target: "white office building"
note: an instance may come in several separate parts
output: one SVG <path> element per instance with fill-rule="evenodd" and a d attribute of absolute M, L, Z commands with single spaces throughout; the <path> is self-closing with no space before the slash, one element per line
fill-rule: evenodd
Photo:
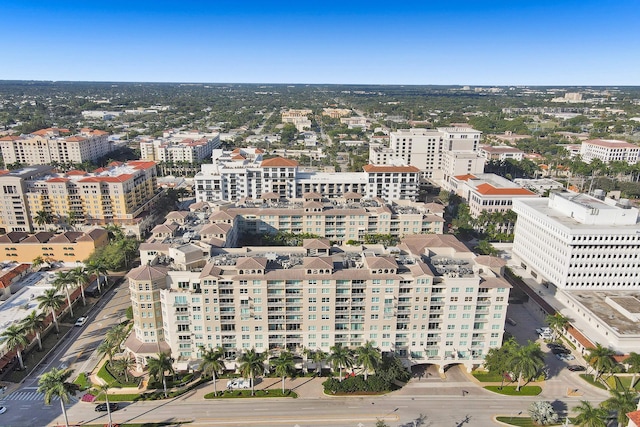
<path fill-rule="evenodd" d="M 544 283 L 551 284 L 559 289 L 576 290 L 637 290 L 640 286 L 640 226 L 638 222 L 638 209 L 631 206 L 628 200 L 622 199 L 618 201 L 606 198 L 601 190 L 595 190 L 596 197 L 568 192 L 551 193 L 549 198 L 515 199 L 512 208 L 518 215 L 513 246 L 513 251 L 533 277 Z"/>
<path fill-rule="evenodd" d="M 582 141 L 580 153 L 582 160 L 589 163 L 595 159 L 599 159 L 604 163 L 608 163 L 614 161 L 622 161 L 631 164 L 636 164 L 640 156 L 640 147 L 625 141 L 596 139 L 596 140 Z"/>

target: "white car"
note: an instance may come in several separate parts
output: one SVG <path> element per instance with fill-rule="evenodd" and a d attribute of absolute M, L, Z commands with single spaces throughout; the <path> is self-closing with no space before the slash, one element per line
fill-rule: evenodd
<path fill-rule="evenodd" d="M 251 379 L 237 378 L 235 379 L 229 380 L 227 383 L 227 389 L 247 389 L 251 388 Z"/>
<path fill-rule="evenodd" d="M 83 326 L 87 321 L 88 320 L 87 317 L 83 316 L 83 317 L 78 318 L 75 323 L 74 326 L 79 327 Z"/>
<path fill-rule="evenodd" d="M 7 408 L 5 407 L 0 407 L 0 414 L 4 414 L 6 412 Z"/>

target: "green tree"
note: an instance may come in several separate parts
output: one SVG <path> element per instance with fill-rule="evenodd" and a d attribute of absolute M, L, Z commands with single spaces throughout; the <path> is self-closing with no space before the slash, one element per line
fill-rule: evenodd
<path fill-rule="evenodd" d="M 106 339 L 105 338 L 98 346 L 96 350 L 97 350 L 98 354 L 103 355 L 107 355 L 108 359 L 109 366 L 112 366 L 113 362 L 112 358 L 115 353 L 115 349 L 113 345 Z"/>
<path fill-rule="evenodd" d="M 96 275 L 97 280 L 98 292 L 101 292 L 102 276 L 104 276 L 105 280 L 105 284 L 107 283 L 108 277 L 107 278 L 108 271 L 106 266 L 99 260 L 93 260 L 86 263 L 86 269 L 87 273 L 92 275 Z"/>
<path fill-rule="evenodd" d="M 36 256 L 32 261 L 32 265 L 31 267 L 33 271 L 39 271 L 39 267 L 45 262 L 42 256 Z"/>
<path fill-rule="evenodd" d="M 604 372 L 611 372 L 615 365 L 613 358 L 616 352 L 606 347 L 604 347 L 597 342 L 594 348 L 587 349 L 587 353 L 586 359 L 591 366 L 595 369 L 596 373 L 594 377 L 597 381 Z"/>
<path fill-rule="evenodd" d="M 58 334 L 59 332 L 59 326 L 57 321 L 56 312 L 62 307 L 64 300 L 64 296 L 58 293 L 56 289 L 50 288 L 52 289 L 47 289 L 44 293 L 36 297 L 36 301 L 39 303 L 38 306 L 39 309 L 50 310 L 55 327 Z"/>
<path fill-rule="evenodd" d="M 353 356 L 351 352 L 347 347 L 343 347 L 341 343 L 336 343 L 334 346 L 330 347 L 331 354 L 330 354 L 328 359 L 334 369 L 338 368 L 340 381 L 342 381 L 342 368 L 351 368 L 353 365 Z"/>
<path fill-rule="evenodd" d="M 270 360 L 270 364 L 275 367 L 275 372 L 282 380 L 282 392 L 284 395 L 285 389 L 285 380 L 287 376 L 291 376 L 295 371 L 295 367 L 293 359 L 293 355 L 288 351 L 282 351 L 278 357 Z"/>
<path fill-rule="evenodd" d="M 174 360 L 168 355 L 164 353 L 158 353 L 158 358 L 148 357 L 147 359 L 147 363 L 149 375 L 157 381 L 162 378 L 163 387 L 165 399 L 168 396 L 167 391 L 166 374 L 167 372 L 172 375 L 174 373 L 173 362 Z"/>
<path fill-rule="evenodd" d="M 532 342 L 528 342 L 528 344 L 520 347 L 515 350 L 511 363 L 512 369 L 516 372 L 518 372 L 518 382 L 516 390 L 519 391 L 521 386 L 521 380 L 525 377 L 528 381 L 535 376 L 544 365 L 544 355 L 538 343 Z"/>
<path fill-rule="evenodd" d="M 108 419 L 108 427 L 111 427 L 113 424 L 110 407 L 108 395 L 108 392 L 110 387 L 109 383 L 105 383 L 100 385 L 99 384 L 96 388 L 100 393 L 104 394 L 107 409 Z"/>
<path fill-rule="evenodd" d="M 35 333 L 38 344 L 39 350 L 42 351 L 41 331 L 45 325 L 45 314 L 42 312 L 37 312 L 34 310 L 20 322 L 21 325 L 28 334 Z"/>
<path fill-rule="evenodd" d="M 217 396 L 216 379 L 216 375 L 224 371 L 224 359 L 223 361 L 224 352 L 222 348 L 220 347 L 213 349 L 206 349 L 201 346 L 202 356 L 202 362 L 200 368 L 203 376 L 211 376 L 214 388 L 214 396 Z"/>
<path fill-rule="evenodd" d="M 558 419 L 558 415 L 555 411 L 553 407 L 549 402 L 545 401 L 536 401 L 531 404 L 529 409 L 529 413 L 533 422 L 537 425 L 549 425 L 557 423 Z"/>
<path fill-rule="evenodd" d="M 120 374 L 124 375 L 126 383 L 130 382 L 128 378 L 130 370 L 134 368 L 136 364 L 135 360 L 128 355 L 121 358 L 114 361 L 113 364 L 114 369 Z"/>
<path fill-rule="evenodd" d="M 553 315 L 547 315 L 546 322 L 553 331 L 553 337 L 554 341 L 558 339 L 564 329 L 565 330 L 569 325 L 571 320 L 567 317 L 563 315 L 559 312 L 557 312 Z"/>
<path fill-rule="evenodd" d="M 54 280 L 53 285 L 57 290 L 64 290 L 66 293 L 67 300 L 69 307 L 70 313 L 72 317 L 74 316 L 73 312 L 72 303 L 70 297 L 70 293 L 69 289 L 71 285 L 75 284 L 75 279 L 71 272 L 59 271 L 61 272 L 57 272 Z"/>
<path fill-rule="evenodd" d="M 239 369 L 240 374 L 245 378 L 250 378 L 251 384 L 252 396 L 255 395 L 254 385 L 256 376 L 262 374 L 264 371 L 264 367 L 265 353 L 258 353 L 255 349 L 251 349 L 241 355 L 238 360 L 240 364 Z"/>
<path fill-rule="evenodd" d="M 368 379 L 368 372 L 371 371 L 375 372 L 381 361 L 381 354 L 379 350 L 372 345 L 374 344 L 370 341 L 366 341 L 364 345 L 356 349 L 356 363 L 362 367 L 364 371 L 364 377 L 366 382 Z"/>
<path fill-rule="evenodd" d="M 485 369 L 492 373 L 498 373 L 501 375 L 503 384 L 505 375 L 512 367 L 511 360 L 519 346 L 515 339 L 511 337 L 503 343 L 502 347 L 494 347 L 490 348 L 485 356 L 484 363 Z"/>
<path fill-rule="evenodd" d="M 636 409 L 636 398 L 637 394 L 635 391 L 627 390 L 620 390 L 612 389 L 608 391 L 611 393 L 611 397 L 601 404 L 602 408 L 617 414 L 618 426 L 627 426 L 628 420 L 627 413 L 632 412 Z"/>
<path fill-rule="evenodd" d="M 46 211 L 42 210 L 41 210 L 37 212 L 33 219 L 36 224 L 41 227 L 46 224 L 50 224 L 52 223 L 54 218 L 52 214 Z"/>
<path fill-rule="evenodd" d="M 315 367 L 317 375 L 317 376 L 321 376 L 322 362 L 324 362 L 327 358 L 327 353 L 319 349 L 317 349 L 317 350 L 313 352 L 312 360 L 313 360 Z"/>
<path fill-rule="evenodd" d="M 66 412 L 65 403 L 70 403 L 70 397 L 80 388 L 75 384 L 68 381 L 73 371 L 53 368 L 50 371 L 42 375 L 38 382 L 38 392 L 44 394 L 44 401 L 46 405 L 50 405 L 54 397 L 58 397 L 59 398 L 65 422 L 65 426 L 69 427 L 68 417 Z"/>
<path fill-rule="evenodd" d="M 81 294 L 83 302 L 83 305 L 87 306 L 86 305 L 85 293 L 84 288 L 88 281 L 88 275 L 86 270 L 83 266 L 79 266 L 71 270 L 71 274 L 75 282 L 77 287 L 81 288 Z"/>
<path fill-rule="evenodd" d="M 24 365 L 22 357 L 22 351 L 28 344 L 27 333 L 21 325 L 13 324 L 5 329 L 0 335 L 0 343 L 5 343 L 8 350 L 11 351 L 15 350 L 18 358 L 21 369 L 24 369 Z"/>
<path fill-rule="evenodd" d="M 573 419 L 573 424 L 583 427 L 606 427 L 607 425 L 605 420 L 607 416 L 607 411 L 603 408 L 593 406 L 589 401 L 582 400 L 579 406 L 575 407 L 574 410 L 577 414 Z"/>

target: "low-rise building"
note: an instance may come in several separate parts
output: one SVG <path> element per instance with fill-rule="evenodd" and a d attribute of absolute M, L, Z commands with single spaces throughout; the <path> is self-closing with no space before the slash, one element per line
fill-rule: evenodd
<path fill-rule="evenodd" d="M 629 143 L 625 141 L 604 139 L 582 141 L 580 153 L 581 158 L 584 162 L 589 163 L 595 159 L 599 159 L 604 163 L 609 163 L 613 161 L 619 161 L 626 162 L 631 165 L 638 162 L 640 155 L 640 146 Z"/>
<path fill-rule="evenodd" d="M 479 155 L 484 158 L 490 161 L 505 161 L 510 159 L 517 161 L 522 161 L 524 157 L 524 152 L 514 147 L 507 146 L 503 145 L 497 146 L 485 145 L 481 145 L 479 151 Z"/>

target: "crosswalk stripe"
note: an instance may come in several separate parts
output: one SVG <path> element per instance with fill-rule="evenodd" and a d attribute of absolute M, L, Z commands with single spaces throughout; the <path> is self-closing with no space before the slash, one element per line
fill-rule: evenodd
<path fill-rule="evenodd" d="M 17 391 L 8 395 L 2 399 L 2 402 L 11 401 L 27 401 L 44 400 L 44 394 L 37 392 L 27 392 Z M 73 402 L 77 402 L 78 398 L 72 396 L 70 400 Z M 51 401 L 57 401 L 60 399 L 57 397 L 53 397 Z"/>

